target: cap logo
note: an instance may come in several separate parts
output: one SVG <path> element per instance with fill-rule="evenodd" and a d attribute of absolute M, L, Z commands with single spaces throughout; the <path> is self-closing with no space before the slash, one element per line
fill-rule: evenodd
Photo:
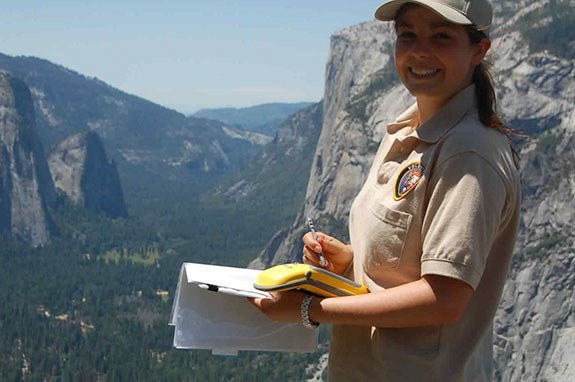
<path fill-rule="evenodd" d="M 425 168 L 420 162 L 416 162 L 408 165 L 400 172 L 397 178 L 394 189 L 394 199 L 398 201 L 404 198 L 417 186 L 424 174 Z"/>

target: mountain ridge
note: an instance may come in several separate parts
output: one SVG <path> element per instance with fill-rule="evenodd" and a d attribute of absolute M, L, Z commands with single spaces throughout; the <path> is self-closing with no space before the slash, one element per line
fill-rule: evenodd
<path fill-rule="evenodd" d="M 299 111 L 312 105 L 312 102 L 284 103 L 275 102 L 271 103 L 267 103 L 240 108 L 216 108 L 202 109 L 192 114 L 192 116 L 217 120 L 237 126 L 243 129 L 261 133 L 268 135 L 274 135 L 286 119 Z"/>
<path fill-rule="evenodd" d="M 188 117 L 183 114 L 114 88 L 101 80 L 87 77 L 67 68 L 43 59 L 22 56 L 16 57 L 0 54 L 0 67 L 26 82 L 30 89 L 34 102 L 38 132 L 44 146 L 50 148 L 67 137 L 84 130 L 96 131 L 106 147 L 111 158 L 118 163 L 121 176 L 135 167 L 161 178 L 185 177 L 198 183 L 215 179 L 224 174 L 237 170 L 270 139 L 256 134 L 248 135 L 244 131 L 217 121 Z"/>

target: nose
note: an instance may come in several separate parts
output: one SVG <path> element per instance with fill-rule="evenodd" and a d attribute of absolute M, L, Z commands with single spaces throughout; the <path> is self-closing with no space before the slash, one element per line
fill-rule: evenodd
<path fill-rule="evenodd" d="M 410 53 L 416 56 L 426 56 L 430 54 L 431 50 L 431 48 L 428 42 L 424 39 L 420 38 L 416 38 L 413 42 L 410 47 Z"/>

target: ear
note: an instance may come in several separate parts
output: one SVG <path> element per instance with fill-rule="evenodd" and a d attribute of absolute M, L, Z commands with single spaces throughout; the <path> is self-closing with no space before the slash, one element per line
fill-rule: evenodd
<path fill-rule="evenodd" d="M 472 59 L 472 65 L 475 66 L 479 65 L 483 60 L 485 57 L 491 46 L 491 40 L 487 38 L 483 38 L 482 40 L 478 42 L 475 46 L 475 52 Z"/>

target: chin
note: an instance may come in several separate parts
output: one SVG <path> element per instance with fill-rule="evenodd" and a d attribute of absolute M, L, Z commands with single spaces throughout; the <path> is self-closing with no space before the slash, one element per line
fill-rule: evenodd
<path fill-rule="evenodd" d="M 418 86 L 415 86 L 411 87 L 407 87 L 407 88 L 411 95 L 417 98 L 427 98 L 431 99 L 438 98 L 445 98 L 445 92 L 440 91 L 436 88 L 423 88 Z"/>

